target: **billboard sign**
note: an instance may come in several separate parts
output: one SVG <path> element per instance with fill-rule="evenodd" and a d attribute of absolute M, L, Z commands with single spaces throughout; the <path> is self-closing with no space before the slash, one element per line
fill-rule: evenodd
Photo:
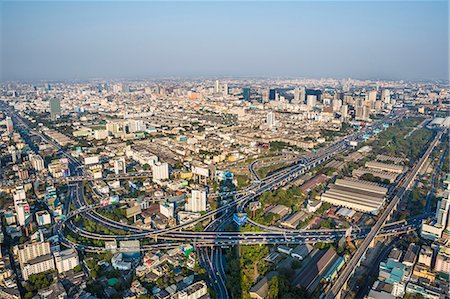
<path fill-rule="evenodd" d="M 233 220 L 238 226 L 242 226 L 246 221 L 248 217 L 246 213 L 237 213 L 233 215 Z"/>

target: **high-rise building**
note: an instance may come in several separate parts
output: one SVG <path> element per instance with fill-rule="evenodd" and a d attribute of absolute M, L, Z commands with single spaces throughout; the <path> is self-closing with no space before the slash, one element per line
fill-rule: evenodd
<path fill-rule="evenodd" d="M 271 111 L 270 110 L 267 114 L 266 120 L 267 126 L 271 129 L 275 126 L 276 122 L 274 113 Z"/>
<path fill-rule="evenodd" d="M 13 163 L 16 163 L 19 158 L 20 160 L 21 155 L 19 150 L 17 149 L 16 148 L 14 145 L 10 145 L 8 148 L 9 153 L 11 154 L 11 158 Z"/>
<path fill-rule="evenodd" d="M 23 277 L 26 281 L 31 274 L 35 274 L 45 272 L 54 269 L 54 260 L 50 248 L 50 242 L 38 242 L 35 243 L 19 245 L 16 252 L 19 258 L 19 261 L 22 272 Z"/>
<path fill-rule="evenodd" d="M 292 103 L 293 104 L 299 104 L 300 102 L 300 90 L 297 86 L 294 90 L 294 97 Z"/>
<path fill-rule="evenodd" d="M 383 89 L 381 95 L 381 99 L 385 105 L 387 105 L 391 104 L 391 99 L 390 90 L 388 89 Z"/>
<path fill-rule="evenodd" d="M 243 99 L 245 101 L 250 101 L 250 88 L 244 88 L 242 89 Z"/>
<path fill-rule="evenodd" d="M 274 100 L 275 100 L 276 96 L 276 89 L 269 89 L 269 101 Z"/>
<path fill-rule="evenodd" d="M 19 245 L 17 249 L 17 254 L 19 258 L 19 261 L 20 265 L 24 265 L 28 261 L 44 255 L 50 254 L 51 250 L 50 249 L 50 242 L 35 242 L 37 243 L 23 244 Z"/>
<path fill-rule="evenodd" d="M 36 154 L 30 154 L 29 157 L 29 159 L 31 163 L 33 168 L 37 171 L 42 171 L 45 167 L 44 161 L 42 157 L 40 155 Z"/>
<path fill-rule="evenodd" d="M 51 100 L 50 98 L 50 109 L 51 119 L 54 120 L 55 120 L 61 116 L 61 110 L 60 99 L 56 98 L 52 98 Z"/>
<path fill-rule="evenodd" d="M 207 205 L 207 194 L 205 190 L 192 190 L 191 196 L 187 201 L 185 208 L 186 211 L 195 212 L 197 212 L 206 211 Z"/>
<path fill-rule="evenodd" d="M 375 109 L 376 99 L 377 95 L 377 91 L 375 90 L 370 90 L 366 95 L 366 100 L 370 109 Z"/>
<path fill-rule="evenodd" d="M 226 82 L 223 86 L 223 95 L 226 96 L 227 96 L 229 92 L 229 88 L 227 83 Z"/>
<path fill-rule="evenodd" d="M 54 260 L 52 255 L 51 254 L 47 254 L 47 255 L 40 256 L 28 261 L 27 262 L 22 268 L 22 275 L 25 280 L 29 279 L 30 275 L 35 274 L 41 273 L 53 270 L 55 269 Z"/>
<path fill-rule="evenodd" d="M 116 175 L 121 174 L 126 174 L 126 164 L 125 157 L 121 157 L 119 158 L 114 160 L 114 171 Z"/>
<path fill-rule="evenodd" d="M 215 80 L 214 89 L 214 93 L 217 93 L 215 94 L 219 93 L 219 87 L 220 89 L 219 80 Z"/>
<path fill-rule="evenodd" d="M 160 209 L 160 213 L 168 218 L 174 217 L 175 213 L 175 207 L 174 203 L 166 202 L 159 204 Z"/>
<path fill-rule="evenodd" d="M 445 273 L 450 274 L 450 253 L 449 255 L 448 250 L 446 247 L 442 246 L 439 251 L 436 257 L 435 265 L 434 270 L 437 272 L 441 272 Z"/>
<path fill-rule="evenodd" d="M 5 119 L 6 125 L 6 131 L 8 135 L 9 133 L 9 135 L 13 133 L 14 129 L 13 122 L 11 118 L 10 117 L 6 117 L 6 121 Z"/>
<path fill-rule="evenodd" d="M 267 88 L 267 89 L 262 90 L 261 94 L 262 96 L 262 102 L 265 103 L 269 102 L 270 89 Z"/>
<path fill-rule="evenodd" d="M 355 119 L 357 120 L 361 120 L 365 121 L 369 120 L 369 107 L 366 106 L 365 103 L 364 99 L 360 98 L 356 100 L 355 115 Z"/>
<path fill-rule="evenodd" d="M 159 163 L 152 165 L 153 180 L 156 181 L 164 180 L 169 179 L 169 167 L 168 163 Z"/>
<path fill-rule="evenodd" d="M 131 119 L 133 120 L 129 120 L 128 123 L 129 132 L 138 132 L 145 131 L 145 124 L 143 120 L 137 119 Z"/>
<path fill-rule="evenodd" d="M 307 102 L 307 106 L 309 110 L 311 110 L 316 106 L 317 100 L 317 96 L 315 95 L 308 95 L 306 99 Z"/>
<path fill-rule="evenodd" d="M 69 249 L 55 252 L 53 254 L 55 260 L 56 268 L 58 271 L 58 273 L 62 273 L 70 270 L 74 268 L 79 265 L 79 258 L 76 250 L 72 248 Z"/>
<path fill-rule="evenodd" d="M 304 104 L 305 102 L 306 95 L 306 91 L 305 87 L 300 87 L 302 88 L 295 88 L 294 91 L 294 95 L 293 104 Z"/>
<path fill-rule="evenodd" d="M 15 192 L 13 196 L 14 204 L 14 205 L 16 213 L 16 217 L 19 224 L 20 225 L 22 226 L 26 224 L 26 221 L 30 215 L 30 207 L 27 201 L 26 200 L 26 194 L 24 189 L 23 186 L 17 186 Z"/>
<path fill-rule="evenodd" d="M 342 100 L 338 99 L 333 99 L 332 102 L 332 107 L 334 112 L 339 112 L 342 106 Z"/>
<path fill-rule="evenodd" d="M 346 104 L 344 105 L 342 105 L 341 108 L 341 115 L 344 120 L 348 117 L 348 105 Z"/>
<path fill-rule="evenodd" d="M 450 203 L 449 196 L 450 198 L 450 193 L 447 191 L 442 199 L 438 202 L 436 210 L 436 216 L 435 214 L 436 220 L 436 224 L 438 224 L 441 228 L 445 228 L 450 229 Z"/>

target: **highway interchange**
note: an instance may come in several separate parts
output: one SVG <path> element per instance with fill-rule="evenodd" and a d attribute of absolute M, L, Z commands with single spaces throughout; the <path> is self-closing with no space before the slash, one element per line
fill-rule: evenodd
<path fill-rule="evenodd" d="M 266 227 L 258 226 L 263 230 L 258 232 L 229 232 L 223 231 L 225 224 L 230 222 L 232 216 L 236 211 L 242 212 L 248 203 L 257 199 L 264 192 L 275 190 L 290 183 L 306 172 L 332 158 L 337 154 L 351 149 L 350 141 L 363 141 L 363 136 L 367 134 L 373 135 L 374 131 L 383 129 L 383 123 L 391 120 L 385 119 L 340 140 L 314 153 L 290 160 L 291 165 L 260 180 L 255 170 L 255 165 L 262 162 L 254 161 L 249 167 L 255 181 L 249 187 L 234 194 L 234 198 L 217 209 L 208 212 L 198 219 L 166 229 L 153 230 L 125 224 L 111 220 L 98 213 L 97 209 L 101 208 L 98 204 L 90 205 L 86 203 L 84 197 L 83 182 L 87 181 L 95 196 L 101 198 L 103 195 L 97 191 L 92 180 L 87 178 L 80 162 L 69 154 L 61 150 L 60 146 L 37 131 L 33 129 L 34 134 L 60 151 L 62 155 L 68 158 L 75 179 L 68 179 L 69 190 L 64 209 L 65 217 L 54 225 L 62 243 L 68 246 L 87 251 L 103 251 L 103 248 L 78 244 L 68 240 L 64 234 L 64 230 L 68 229 L 81 236 L 92 239 L 101 240 L 138 240 L 148 238 L 153 239 L 153 243 L 148 245 L 142 245 L 140 250 L 168 249 L 179 246 L 180 242 L 193 244 L 197 249 L 201 263 L 207 270 L 214 289 L 219 298 L 228 298 L 227 290 L 224 278 L 225 274 L 221 246 L 261 244 L 291 244 L 325 242 L 335 242 L 345 236 L 347 229 L 317 230 L 285 230 L 273 227 Z M 439 133 L 419 162 L 409 171 L 393 194 L 386 207 L 376 223 L 372 228 L 352 228 L 351 239 L 365 239 L 332 286 L 331 291 L 327 294 L 327 298 L 334 298 L 342 289 L 365 254 L 367 249 L 375 237 L 408 232 L 417 229 L 421 219 L 414 219 L 407 221 L 387 223 L 393 211 L 416 176 L 421 167 L 426 160 L 443 133 Z M 105 235 L 87 231 L 73 224 L 73 217 L 82 214 L 89 219 L 107 227 L 123 231 L 125 234 Z M 207 219 L 213 219 L 203 232 L 195 232 L 184 229 Z M 31 130 L 17 114 L 12 114 L 14 120 L 30 132 Z M 68 211 L 71 203 L 75 206 L 74 210 Z M 259 224 L 249 222 L 254 225 Z"/>

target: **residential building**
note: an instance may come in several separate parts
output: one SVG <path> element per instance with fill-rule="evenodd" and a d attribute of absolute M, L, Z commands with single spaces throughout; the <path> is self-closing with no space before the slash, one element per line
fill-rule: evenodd
<path fill-rule="evenodd" d="M 185 207 L 185 211 L 196 212 L 206 211 L 207 207 L 207 194 L 206 190 L 192 190 L 191 195 L 191 197 L 187 199 L 187 202 Z"/>
<path fill-rule="evenodd" d="M 72 248 L 69 249 L 61 251 L 57 251 L 53 253 L 55 261 L 56 267 L 59 273 L 62 273 L 70 270 L 74 268 L 79 265 L 79 259 L 78 254 L 76 250 Z"/>

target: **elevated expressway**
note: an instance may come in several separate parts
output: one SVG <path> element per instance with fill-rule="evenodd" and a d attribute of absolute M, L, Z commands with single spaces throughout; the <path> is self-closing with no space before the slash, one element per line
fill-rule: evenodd
<path fill-rule="evenodd" d="M 364 239 L 362 243 L 358 248 L 348 263 L 347 262 L 344 269 L 340 274 L 325 297 L 327 299 L 340 298 L 342 291 L 350 278 L 354 273 L 356 269 L 360 264 L 366 253 L 369 247 L 374 241 L 377 236 L 382 233 L 382 229 L 386 222 L 395 216 L 399 204 L 408 190 L 414 182 L 417 175 L 429 157 L 432 151 L 442 137 L 443 132 L 441 130 L 436 136 L 420 159 L 412 168 L 404 178 L 400 184 L 398 190 L 387 206 L 379 217 L 378 220 Z"/>
<path fill-rule="evenodd" d="M 208 212 L 200 218 L 184 224 L 161 230 L 152 230 L 116 222 L 101 215 L 96 212 L 98 205 L 88 206 L 84 200 L 82 184 L 74 178 L 76 188 L 69 191 L 69 195 L 66 207 L 66 218 L 56 223 L 56 229 L 61 241 L 64 245 L 87 251 L 97 252 L 104 251 L 105 248 L 81 245 L 70 241 L 63 234 L 64 226 L 83 237 L 101 240 L 136 240 L 149 238 L 153 239 L 153 243 L 148 245 L 142 245 L 140 250 L 168 249 L 179 246 L 179 242 L 193 243 L 197 248 L 209 247 L 213 248 L 241 244 L 291 244 L 325 242 L 334 242 L 345 236 L 347 230 L 302 230 L 287 232 L 274 229 L 269 227 L 269 231 L 257 232 L 224 232 L 220 230 L 236 209 L 242 210 L 248 202 L 255 199 L 266 191 L 272 191 L 293 181 L 307 171 L 328 160 L 336 154 L 344 151 L 350 148 L 350 140 L 362 141 L 365 134 L 372 133 L 376 129 L 382 129 L 381 123 L 377 123 L 371 128 L 365 128 L 356 133 L 314 153 L 314 157 L 310 155 L 291 161 L 293 164 L 261 180 L 256 176 L 257 181 L 247 188 L 236 194 L 234 200 L 213 211 Z M 352 230 L 351 239 L 372 239 L 374 229 L 376 229 L 376 235 L 398 234 L 414 230 L 418 227 L 416 222 L 409 223 L 405 222 L 385 225 L 385 220 L 380 224 L 378 220 L 376 227 Z M 108 227 L 125 231 L 126 235 L 103 235 L 86 231 L 74 225 L 72 221 L 74 216 L 82 213 L 91 220 Z M 212 227 L 202 232 L 181 231 L 198 222 L 203 221 L 213 217 Z M 85 176 L 80 162 L 70 155 L 62 151 L 63 155 L 67 157 L 72 165 L 78 170 L 80 176 Z M 211 260 L 206 252 L 201 254 L 201 260 L 208 261 L 213 269 L 213 264 L 220 265 L 219 261 L 214 261 L 214 249 L 212 249 Z M 51 144 L 60 150 L 59 145 L 49 140 L 41 134 L 37 133 L 43 140 Z M 72 199 L 77 210 L 69 212 L 68 207 Z M 93 192 L 102 197 L 94 187 L 92 181 L 89 181 Z M 222 281 L 221 292 L 227 292 Z M 221 275 L 210 273 L 213 277 L 220 278 Z M 16 116 L 16 120 L 25 125 L 21 119 Z M 386 209 L 391 208 L 394 198 Z"/>
<path fill-rule="evenodd" d="M 236 199 L 213 211 L 208 212 L 200 218 L 184 224 L 161 230 L 151 230 L 116 222 L 100 215 L 94 211 L 85 211 L 88 216 L 93 220 L 106 226 L 117 229 L 122 229 L 130 233 L 125 236 L 109 235 L 97 236 L 77 228 L 76 232 L 80 234 L 83 233 L 94 238 L 102 238 L 106 240 L 115 239 L 133 239 L 146 238 L 174 240 L 186 239 L 188 240 L 199 240 L 201 245 L 202 238 L 205 241 L 205 234 L 217 239 L 217 235 L 210 232 L 193 233 L 184 231 L 178 232 L 182 229 L 209 218 L 215 217 L 224 213 L 229 214 L 234 211 L 236 206 L 242 207 L 251 200 L 255 199 L 264 192 L 273 190 L 282 186 L 294 180 L 300 175 L 312 168 L 332 157 L 335 153 L 340 152 L 349 148 L 349 141 L 359 139 L 361 135 L 366 134 L 368 130 L 363 130 L 358 133 L 343 139 L 336 143 L 328 147 L 321 150 L 317 153 L 318 157 L 314 159 L 300 159 L 291 166 L 286 168 L 279 172 L 262 180 L 251 189 L 246 191 L 241 195 L 236 196 Z M 334 231 L 327 231 L 321 230 L 317 232 L 313 231 L 305 231 L 305 233 L 309 233 L 326 234 L 329 241 L 331 235 L 334 239 L 341 234 Z M 75 202 L 77 208 L 82 209 L 85 205 L 83 196 L 77 195 Z M 272 235 L 266 235 L 261 237 L 270 242 Z M 322 235 L 316 235 L 317 240 L 311 239 L 313 241 L 321 241 Z M 301 235 L 296 234 L 297 238 L 309 236 Z M 277 238 L 280 238 L 280 232 L 276 232 Z M 193 238 L 193 235 L 198 236 L 197 239 Z M 290 238 L 298 241 L 294 236 Z M 283 237 L 287 234 L 281 233 Z M 232 234 L 229 239 L 234 237 Z M 70 217 L 65 218 L 70 220 Z"/>

